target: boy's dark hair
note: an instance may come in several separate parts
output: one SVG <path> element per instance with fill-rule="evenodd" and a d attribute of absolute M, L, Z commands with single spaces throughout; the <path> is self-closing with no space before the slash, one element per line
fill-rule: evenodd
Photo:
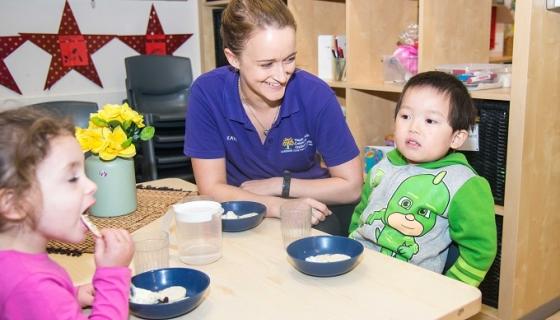
<path fill-rule="evenodd" d="M 470 130 L 475 123 L 477 112 L 473 102 L 467 89 L 462 82 L 452 75 L 438 71 L 429 71 L 415 75 L 407 82 L 397 103 L 394 116 L 396 117 L 401 107 L 402 102 L 405 95 L 409 89 L 423 87 L 430 87 L 443 94 L 448 96 L 450 106 L 448 122 L 454 131 L 461 130 Z"/>

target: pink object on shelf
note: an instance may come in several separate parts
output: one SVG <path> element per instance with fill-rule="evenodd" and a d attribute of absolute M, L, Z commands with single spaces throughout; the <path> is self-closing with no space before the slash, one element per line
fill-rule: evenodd
<path fill-rule="evenodd" d="M 393 56 L 398 60 L 402 67 L 410 73 L 414 75 L 418 72 L 418 50 L 415 46 L 411 45 L 399 45 L 397 49 L 394 51 Z"/>

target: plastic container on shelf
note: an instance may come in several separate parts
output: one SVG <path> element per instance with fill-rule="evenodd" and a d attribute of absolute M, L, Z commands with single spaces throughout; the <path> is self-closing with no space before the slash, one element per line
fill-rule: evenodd
<path fill-rule="evenodd" d="M 404 64 L 395 57 L 390 55 L 385 55 L 382 57 L 383 69 L 383 77 L 385 83 L 394 84 L 404 84 L 415 74 L 406 69 L 406 64 L 417 64 L 417 57 L 411 57 L 405 58 Z"/>
<path fill-rule="evenodd" d="M 508 65 L 500 64 L 446 64 L 437 66 L 436 70 L 448 73 L 455 76 L 464 83 L 468 90 L 472 91 L 486 89 L 500 88 L 509 85 L 509 81 L 506 81 L 508 78 L 507 74 L 511 72 L 511 67 L 508 68 Z"/>

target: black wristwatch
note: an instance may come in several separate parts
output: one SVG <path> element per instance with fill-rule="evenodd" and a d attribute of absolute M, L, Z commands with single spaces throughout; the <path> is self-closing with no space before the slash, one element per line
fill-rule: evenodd
<path fill-rule="evenodd" d="M 284 170 L 283 175 L 282 194 L 281 193 L 282 198 L 289 198 L 290 189 L 291 177 L 291 172 L 287 170 Z"/>

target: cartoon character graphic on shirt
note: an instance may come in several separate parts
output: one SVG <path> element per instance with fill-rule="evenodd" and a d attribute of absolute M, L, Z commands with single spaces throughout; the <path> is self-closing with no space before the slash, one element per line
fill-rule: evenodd
<path fill-rule="evenodd" d="M 400 184 L 391 197 L 386 208 L 369 214 L 365 223 L 371 225 L 374 221 L 379 220 L 385 225 L 381 228 L 375 229 L 375 236 L 382 253 L 392 256 L 404 261 L 410 261 L 420 248 L 415 239 L 428 233 L 435 225 L 437 216 L 442 216 L 450 202 L 450 192 L 443 180 L 447 172 L 442 170 L 437 175 L 425 174 L 408 177 Z"/>

